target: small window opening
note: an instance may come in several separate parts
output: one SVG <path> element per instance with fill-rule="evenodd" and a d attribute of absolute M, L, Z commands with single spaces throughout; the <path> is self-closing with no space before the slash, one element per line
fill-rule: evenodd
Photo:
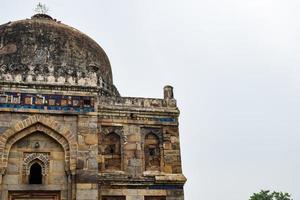
<path fill-rule="evenodd" d="M 109 145 L 111 155 L 112 154 L 116 153 L 115 152 L 115 145 Z"/>
<path fill-rule="evenodd" d="M 30 171 L 29 180 L 29 184 L 42 184 L 42 167 L 37 163 L 35 163 L 31 166 Z"/>
<path fill-rule="evenodd" d="M 155 154 L 155 148 L 149 148 L 149 155 L 151 156 L 155 156 L 156 152 Z"/>

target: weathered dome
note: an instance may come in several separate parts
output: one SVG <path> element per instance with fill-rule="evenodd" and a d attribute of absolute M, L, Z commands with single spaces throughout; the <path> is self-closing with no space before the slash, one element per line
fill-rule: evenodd
<path fill-rule="evenodd" d="M 71 27 L 54 20 L 49 15 L 38 14 L 29 19 L 6 23 L 0 26 L 0 80 L 3 82 L 12 82 L 20 84 L 31 84 L 38 83 L 57 86 L 62 85 L 66 86 L 93 87 L 103 88 L 108 95 L 113 95 L 118 93 L 113 85 L 112 72 L 108 57 L 104 51 L 96 42 L 86 35 Z"/>

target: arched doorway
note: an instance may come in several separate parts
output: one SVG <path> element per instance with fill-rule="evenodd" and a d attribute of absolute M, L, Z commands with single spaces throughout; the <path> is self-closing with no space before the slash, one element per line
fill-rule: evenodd
<path fill-rule="evenodd" d="M 8 157 L 7 171 L 3 178 L 2 186 L 7 189 L 10 199 L 17 199 L 17 195 L 22 196 L 21 200 L 30 199 L 38 200 L 41 199 L 49 199 L 49 200 L 61 198 L 62 199 L 67 199 L 68 183 L 67 175 L 66 174 L 65 151 L 61 144 L 53 138 L 41 131 L 36 131 L 18 140 L 11 146 Z M 26 187 L 26 190 L 22 189 Z"/>

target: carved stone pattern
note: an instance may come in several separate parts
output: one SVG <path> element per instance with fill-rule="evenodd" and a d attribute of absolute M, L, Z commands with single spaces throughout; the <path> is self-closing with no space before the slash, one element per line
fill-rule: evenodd
<path fill-rule="evenodd" d="M 26 175 L 29 175 L 30 173 L 30 169 L 33 163 L 37 162 L 41 165 L 42 169 L 42 175 L 44 176 L 48 174 L 49 170 L 49 153 L 25 153 L 24 156 L 23 165 L 23 169 Z"/>
<path fill-rule="evenodd" d="M 0 64 L 0 80 L 8 82 L 28 83 L 41 82 L 49 84 L 56 84 L 86 86 L 98 87 L 103 88 L 112 89 L 110 85 L 104 82 L 101 76 L 97 71 L 99 67 L 95 66 L 89 66 L 84 69 L 78 69 L 68 66 L 56 66 L 50 65 L 45 63 L 47 56 L 45 52 L 42 51 L 38 53 L 42 55 L 40 55 L 35 58 L 34 66 L 27 66 L 23 64 L 18 63 L 14 63 L 9 65 Z"/>

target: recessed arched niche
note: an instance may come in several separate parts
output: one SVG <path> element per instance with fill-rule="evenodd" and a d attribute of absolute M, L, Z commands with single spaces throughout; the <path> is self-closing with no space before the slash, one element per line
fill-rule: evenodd
<path fill-rule="evenodd" d="M 39 131 L 36 131 L 20 139 L 14 143 L 9 151 L 7 171 L 3 178 L 3 184 L 9 188 L 15 185 L 27 185 L 27 187 L 33 186 L 37 184 L 47 187 L 46 186 L 56 185 L 61 186 L 61 191 L 66 190 L 67 180 L 65 169 L 65 153 L 63 147 L 54 139 L 43 132 Z"/>

